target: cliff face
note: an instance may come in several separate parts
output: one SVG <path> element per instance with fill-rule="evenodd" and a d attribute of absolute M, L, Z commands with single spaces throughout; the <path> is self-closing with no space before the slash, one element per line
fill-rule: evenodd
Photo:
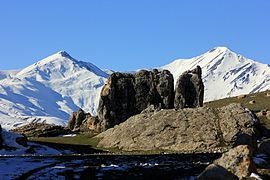
<path fill-rule="evenodd" d="M 148 106 L 153 105 L 156 107 L 167 109 L 169 108 L 173 108 L 174 88 L 174 83 L 172 74 L 166 70 L 160 71 L 156 70 L 150 71 L 142 70 L 134 74 L 120 73 L 113 73 L 109 78 L 104 86 L 101 91 L 101 94 L 98 111 L 98 117 L 105 130 L 123 122 L 130 117 L 141 112 L 143 110 L 147 108 Z"/>

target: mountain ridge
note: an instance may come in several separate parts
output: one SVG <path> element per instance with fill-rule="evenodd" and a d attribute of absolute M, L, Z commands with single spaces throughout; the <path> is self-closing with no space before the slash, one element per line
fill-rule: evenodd
<path fill-rule="evenodd" d="M 10 128 L 33 122 L 44 122 L 62 125 L 66 125 L 70 113 L 80 108 L 96 116 L 100 92 L 108 76 L 107 72 L 112 74 L 113 70 L 105 70 L 105 72 L 93 64 L 87 62 L 79 61 L 74 58 L 65 51 L 60 51 L 39 61 L 23 69 L 14 71 L 0 71 L 0 122 L 4 128 Z M 199 65 L 202 67 L 203 79 L 205 86 L 205 101 L 207 101 L 267 90 L 270 89 L 270 65 L 264 64 L 254 61 L 236 53 L 225 47 L 216 47 L 201 55 L 188 59 L 178 59 L 159 68 L 162 69 L 167 69 L 173 74 L 175 82 L 184 71 L 192 69 Z"/>
<path fill-rule="evenodd" d="M 197 65 L 201 66 L 203 74 L 203 79 L 205 86 L 205 100 L 208 101 L 245 94 L 266 90 L 270 88 L 270 68 L 268 64 L 264 64 L 254 61 L 232 51 L 226 47 L 216 47 L 201 55 L 188 59 L 178 59 L 169 64 L 161 67 L 163 69 L 168 69 L 174 76 L 175 81 L 184 71 L 195 68 Z M 215 91 L 218 89 L 219 87 L 219 91 Z"/>

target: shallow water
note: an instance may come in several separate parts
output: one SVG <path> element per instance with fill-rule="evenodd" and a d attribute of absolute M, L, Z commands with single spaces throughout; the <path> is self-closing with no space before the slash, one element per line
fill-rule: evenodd
<path fill-rule="evenodd" d="M 1 169 L 0 174 L 2 178 L 7 179 L 21 178 L 22 179 L 99 179 L 147 179 L 151 178 L 164 179 L 190 179 L 202 172 L 207 165 L 220 156 L 220 154 L 164 154 L 160 155 L 98 155 L 54 156 L 19 157 L 4 157 L 0 158 L 0 165 Z"/>

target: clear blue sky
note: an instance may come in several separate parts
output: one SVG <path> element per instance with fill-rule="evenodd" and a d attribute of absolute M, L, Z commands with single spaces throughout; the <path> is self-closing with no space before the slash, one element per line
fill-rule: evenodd
<path fill-rule="evenodd" d="M 29 0 L 25 1 L 19 0 L 0 0 L 0 69 L 17 69 L 25 67 L 43 58 L 60 50 L 65 50 L 75 58 L 79 60 L 89 61 L 102 68 L 108 68 L 119 71 L 130 70 L 146 67 L 154 67 L 166 64 L 177 58 L 187 58 L 199 55 L 216 46 L 225 46 L 249 58 L 270 64 L 270 0 L 264 0 L 83 0 L 70 1 L 66 0 Z"/>

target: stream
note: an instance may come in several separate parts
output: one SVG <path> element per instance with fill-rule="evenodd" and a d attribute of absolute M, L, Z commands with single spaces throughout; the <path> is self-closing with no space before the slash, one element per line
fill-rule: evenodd
<path fill-rule="evenodd" d="M 151 178 L 160 179 L 192 179 L 203 171 L 207 165 L 220 156 L 220 154 L 211 154 L 169 154 L 147 155 L 118 155 L 106 154 L 80 155 L 76 154 L 72 155 L 42 156 L 20 156 L 0 157 L 0 167 L 2 167 L 0 171 L 1 179 L 147 179 Z"/>

